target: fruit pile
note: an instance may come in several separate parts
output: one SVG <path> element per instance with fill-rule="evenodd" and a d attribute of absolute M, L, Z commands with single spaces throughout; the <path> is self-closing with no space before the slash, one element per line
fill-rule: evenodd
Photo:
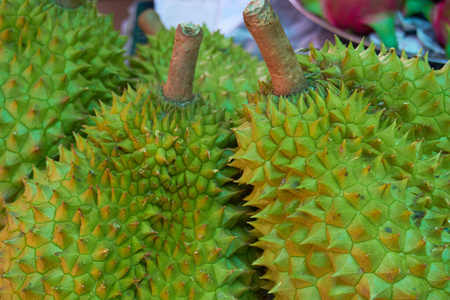
<path fill-rule="evenodd" d="M 98 15 L 93 2 L 78 0 L 3 0 L 0 9 L 0 25 L 2 82 L 0 96 L 0 192 L 5 209 L 0 234 L 0 299 L 269 299 L 269 293 L 278 299 L 448 299 L 450 290 L 450 65 L 440 70 L 431 70 L 426 57 L 398 57 L 394 50 L 344 46 L 338 39 L 319 50 L 311 48 L 309 55 L 295 55 L 269 0 L 252 0 L 243 13 L 245 24 L 260 48 L 268 71 L 224 37 L 193 24 L 181 24 L 170 32 L 162 27 L 127 68 L 121 49 L 124 39 L 111 30 L 111 18 Z M 260 81 L 269 72 L 270 80 Z"/>

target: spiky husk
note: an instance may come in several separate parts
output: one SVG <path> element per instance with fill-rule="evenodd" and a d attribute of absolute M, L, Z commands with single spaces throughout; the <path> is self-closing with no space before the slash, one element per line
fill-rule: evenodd
<path fill-rule="evenodd" d="M 377 57 L 373 45 L 369 49 L 344 47 L 339 41 L 336 46 L 328 44 L 320 51 L 312 49 L 310 56 L 298 57 L 310 81 L 311 90 L 287 98 L 252 94 L 242 113 L 243 118 L 235 130 L 239 148 L 231 165 L 244 171 L 238 182 L 253 185 L 253 191 L 246 199 L 248 205 L 259 209 L 252 224 L 259 239 L 254 245 L 264 250 L 263 256 L 254 263 L 269 269 L 264 276 L 271 283 L 265 286 L 278 299 L 353 299 L 357 297 L 372 299 L 444 299 L 450 296 L 450 223 L 450 158 L 445 150 L 448 139 L 448 127 L 432 125 L 439 120 L 450 121 L 444 107 L 430 113 L 434 102 L 447 100 L 445 89 L 449 87 L 447 65 L 442 71 L 434 71 L 420 58 L 398 58 L 393 51 L 385 51 Z M 271 91 L 270 85 L 262 84 L 261 91 Z"/>
<path fill-rule="evenodd" d="M 298 55 L 299 61 L 304 71 L 308 73 L 311 87 L 323 83 L 331 82 L 338 86 L 342 83 L 352 92 L 358 90 L 364 91 L 373 108 L 384 109 L 381 118 L 381 122 L 393 122 L 395 119 L 400 126 L 403 133 L 408 132 L 410 140 L 424 139 L 423 147 L 425 152 L 431 155 L 430 151 L 439 152 L 450 154 L 450 107 L 449 103 L 450 83 L 450 65 L 446 64 L 441 70 L 433 70 L 428 63 L 427 56 L 417 55 L 409 59 L 403 51 L 399 58 L 394 49 L 387 50 L 384 46 L 378 54 L 373 43 L 366 49 L 361 42 L 356 49 L 350 44 L 347 48 L 337 38 L 334 46 L 329 41 L 320 51 L 311 47 L 310 55 Z"/>
<path fill-rule="evenodd" d="M 98 103 L 98 98 L 109 99 L 111 90 L 119 90 L 128 75 L 124 61 L 122 48 L 126 40 L 113 30 L 111 16 L 98 16 L 94 2 L 86 2 L 77 9 L 66 9 L 49 0 L 23 0 L 15 1 L 3 0 L 0 4 L 0 22 L 1 54 L 0 59 L 1 73 L 0 84 L 1 88 L 0 101 L 0 202 L 8 201 L 23 187 L 22 178 L 26 178 L 31 174 L 32 165 L 39 166 L 44 163 L 46 156 L 54 157 L 57 153 L 57 145 L 72 140 L 72 131 L 77 129 L 78 121 L 86 119 L 88 110 Z"/>
<path fill-rule="evenodd" d="M 13 1 L 3 0 L 0 6 L 0 13 L 2 20 L 0 31 L 2 42 L 10 47 L 17 47 L 30 41 L 54 53 L 62 54 L 73 63 L 79 66 L 83 66 L 81 74 L 89 81 L 88 85 L 83 87 L 89 87 L 91 93 L 95 93 L 92 97 L 104 99 L 110 99 L 110 92 L 122 90 L 131 77 L 130 72 L 125 65 L 124 46 L 128 39 L 113 29 L 112 15 L 99 15 L 96 6 L 96 1 L 82 1 L 82 5 L 75 9 L 69 9 L 62 7 L 51 0 L 19 0 Z"/>
<path fill-rule="evenodd" d="M 253 92 L 258 88 L 257 82 L 267 77 L 268 73 L 263 62 L 259 62 L 257 58 L 253 57 L 240 46 L 234 44 L 232 38 L 226 38 L 219 32 L 211 32 L 203 25 L 203 40 L 200 50 L 196 68 L 194 84 L 194 92 L 199 92 L 205 96 L 209 96 L 212 101 L 216 102 L 219 107 L 224 107 L 234 116 L 235 108 L 240 108 L 246 100 L 246 91 Z M 138 77 L 145 81 L 155 78 L 160 81 L 167 81 L 170 58 L 174 42 L 175 28 L 169 30 L 160 30 L 156 36 L 148 36 L 148 45 L 138 45 L 138 55 L 130 59 L 130 64 L 135 70 Z"/>
<path fill-rule="evenodd" d="M 200 98 L 181 106 L 162 99 L 158 89 L 140 86 L 137 91 L 130 90 L 121 97 L 114 97 L 112 106 L 103 105 L 95 120 L 96 126 L 87 128 L 90 140 L 77 136 L 77 146 L 70 151 L 60 148 L 60 161 L 47 160 L 47 171 L 36 171 L 35 180 L 28 180 L 25 193 L 13 203 L 7 206 L 8 218 L 7 226 L 0 234 L 0 271 L 0 289 L 6 298 L 34 299 L 45 297 L 60 299 L 77 299 L 82 296 L 91 299 L 110 299 L 116 297 L 124 299 L 258 299 L 255 293 L 258 276 L 250 266 L 254 251 L 248 247 L 253 240 L 245 225 L 249 212 L 236 201 L 243 191 L 232 181 L 239 171 L 226 165 L 232 152 L 229 147 L 235 145 L 229 122 L 224 120 L 224 110 L 216 110 Z"/>

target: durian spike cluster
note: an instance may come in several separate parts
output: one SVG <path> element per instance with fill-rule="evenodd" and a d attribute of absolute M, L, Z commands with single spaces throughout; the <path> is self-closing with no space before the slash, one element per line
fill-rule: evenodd
<path fill-rule="evenodd" d="M 49 0 L 2 0 L 0 4 L 0 144 L 0 224 L 3 223 L 2 211 L 3 202 L 12 200 L 15 194 L 23 188 L 22 179 L 29 177 L 34 166 L 39 168 L 45 164 L 45 157 L 55 157 L 58 153 L 58 144 L 68 145 L 73 140 L 72 133 L 87 117 L 87 110 L 91 110 L 100 97 L 106 101 L 110 98 L 111 92 L 119 90 L 129 75 L 125 65 L 122 48 L 126 40 L 113 30 L 111 16 L 98 16 L 94 2 L 78 1 L 63 1 L 64 5 L 77 4 L 75 8 L 69 8 Z"/>
<path fill-rule="evenodd" d="M 6 206 L 7 222 L 0 234 L 0 296 L 9 299 L 262 299 L 261 286 L 280 299 L 446 299 L 450 297 L 450 166 L 449 65 L 438 71 L 430 69 L 425 59 L 400 57 L 384 48 L 378 55 L 373 46 L 344 47 L 338 40 L 305 56 L 296 56 L 268 0 L 252 0 L 244 12 L 244 21 L 259 46 L 271 76 L 270 83 L 260 82 L 260 91 L 243 98 L 244 89 L 255 90 L 254 72 L 232 71 L 221 51 L 213 54 L 199 47 L 204 34 L 199 26 L 182 24 L 171 34 L 174 45 L 170 61 L 156 44 L 152 44 L 150 66 L 140 66 L 159 80 L 161 66 L 169 66 L 165 85 L 141 84 L 135 89 L 129 88 L 120 96 L 113 94 L 112 104 L 101 103 L 85 132 L 88 138 L 75 134 L 76 145 L 69 150 L 60 144 L 58 161 L 47 158 L 45 171 L 35 167 L 23 193 Z M 9 186 L 30 172 L 20 160 L 27 155 L 53 155 L 58 144 L 84 119 L 96 96 L 109 100 L 102 92 L 119 87 L 128 73 L 121 71 L 123 58 L 117 58 L 118 70 L 107 65 L 114 60 L 115 46 L 92 52 L 94 43 L 121 45 L 120 38 L 105 37 L 94 7 L 82 0 L 21 0 L 22 2 L 3 1 L 0 7 L 1 67 L 4 71 L 0 97 L 0 191 L 9 197 L 18 192 Z M 203 72 L 199 78 L 194 71 L 199 53 L 209 70 L 222 70 L 222 77 Z M 194 78 L 202 82 L 212 103 L 195 94 Z M 230 121 L 230 110 L 249 102 L 239 112 L 240 120 Z M 88 16 L 97 26 L 87 28 L 79 16 Z M 220 36 L 213 44 L 234 48 Z M 262 278 L 252 265 L 267 268 Z M 215 55 L 221 58 L 217 64 L 225 70 L 212 65 Z M 244 183 L 254 188 L 248 195 Z"/>
<path fill-rule="evenodd" d="M 391 123 L 395 120 L 401 125 L 403 133 L 409 132 L 409 139 L 424 139 L 424 150 L 428 153 L 432 151 L 450 154 L 450 107 L 449 103 L 450 87 L 450 64 L 446 64 L 441 70 L 434 70 L 429 66 L 426 55 L 423 57 L 419 54 L 409 59 L 403 51 L 399 58 L 394 49 L 383 48 L 378 55 L 372 43 L 366 50 L 362 42 L 356 49 L 351 44 L 346 48 L 337 38 L 334 46 L 329 42 L 319 51 L 312 47 L 309 56 L 303 55 L 297 56 L 304 71 L 310 74 L 311 85 L 316 85 L 325 82 L 332 82 L 338 86 L 342 80 L 350 91 L 362 90 L 370 100 L 371 106 L 370 111 L 377 110 L 383 110 L 381 121 L 385 123 Z"/>
<path fill-rule="evenodd" d="M 278 41 L 285 35 L 277 34 L 280 23 L 268 0 L 251 1 L 244 14 L 246 24 L 260 47 L 272 78 L 271 84 L 261 84 L 261 90 L 270 92 L 251 95 L 241 114 L 243 118 L 235 131 L 239 147 L 231 165 L 244 171 L 238 182 L 253 185 L 253 192 L 246 197 L 247 205 L 259 209 L 251 223 L 259 240 L 253 245 L 263 250 L 263 255 L 254 264 L 266 267 L 268 272 L 262 277 L 270 282 L 264 287 L 278 299 L 446 299 L 450 297 L 450 158 L 445 150 L 448 140 L 448 80 L 448 65 L 441 71 L 433 71 L 419 58 L 398 58 L 392 50 L 376 55 L 372 46 L 367 49 L 328 44 L 320 52 L 312 48 L 310 58 L 300 58 L 308 80 L 308 89 L 298 92 L 304 85 L 304 81 L 293 75 L 301 66 L 291 62 L 294 55 L 291 47 L 285 47 L 287 41 Z"/>
<path fill-rule="evenodd" d="M 233 182 L 239 170 L 226 165 L 236 143 L 223 109 L 216 110 L 213 105 L 192 94 L 192 83 L 201 34 L 199 26 L 181 25 L 177 30 L 169 78 L 163 89 L 154 85 L 141 85 L 135 90 L 130 88 L 120 97 L 115 95 L 111 106 L 102 103 L 101 110 L 96 112 L 95 125 L 86 128 L 89 139 L 76 135 L 76 146 L 70 150 L 60 147 L 60 161 L 48 159 L 46 171 L 35 170 L 34 179 L 26 181 L 26 191 L 13 203 L 7 205 L 8 221 L 0 236 L 0 292 L 8 299 L 113 299 L 262 299 L 256 294 L 259 284 L 258 275 L 251 267 L 251 262 L 257 257 L 250 254 L 257 249 L 248 247 L 254 240 L 246 224 L 249 212 L 240 201 L 243 190 Z M 185 97 L 190 87 L 191 98 L 186 101 Z M 183 57 L 191 61 L 182 62 Z M 184 85 L 177 90 L 177 84 Z M 167 99 L 169 92 L 173 98 Z"/>
<path fill-rule="evenodd" d="M 202 28 L 204 37 L 200 51 L 195 74 L 194 91 L 210 97 L 219 107 L 225 107 L 231 117 L 235 117 L 235 108 L 241 107 L 246 101 L 246 91 L 255 92 L 258 88 L 258 80 L 266 79 L 268 74 L 264 64 L 248 53 L 240 46 L 234 44 L 232 38 L 226 38 L 219 32 L 210 32 L 204 25 Z M 160 81 L 166 81 L 168 74 L 170 56 L 175 34 L 175 27 L 168 30 L 159 24 L 157 14 L 152 11 L 144 14 L 139 20 L 140 25 L 147 34 L 148 44 L 138 46 L 137 56 L 133 57 L 130 61 L 131 66 L 141 80 L 146 81 L 154 78 Z"/>

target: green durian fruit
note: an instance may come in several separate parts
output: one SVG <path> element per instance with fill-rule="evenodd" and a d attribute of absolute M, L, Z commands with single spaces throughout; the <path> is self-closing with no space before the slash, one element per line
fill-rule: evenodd
<path fill-rule="evenodd" d="M 71 68 L 80 68 L 80 73 L 89 81 L 87 85 L 79 84 L 85 88 L 89 88 L 90 94 L 84 104 L 92 106 L 90 97 L 105 99 L 111 98 L 111 91 L 121 91 L 131 79 L 131 71 L 125 66 L 124 48 L 127 38 L 114 29 L 111 15 L 101 15 L 97 12 L 96 1 L 80 0 L 17 0 L 11 1 L 3 0 L 0 6 L 0 13 L 2 20 L 0 27 L 0 34 L 3 44 L 13 48 L 19 52 L 29 41 L 53 53 L 62 55 L 68 61 L 74 64 Z M 70 3 L 74 4 L 73 8 L 67 7 Z"/>
<path fill-rule="evenodd" d="M 240 202 L 243 189 L 232 181 L 240 171 L 227 165 L 236 142 L 223 108 L 219 110 L 199 96 L 184 102 L 173 102 L 166 99 L 167 82 L 162 95 L 161 88 L 150 85 L 140 85 L 136 91 L 130 88 L 121 97 L 114 96 L 111 107 L 103 103 L 94 120 L 97 125 L 85 127 L 88 139 L 76 135 L 76 146 L 70 151 L 60 146 L 60 161 L 47 160 L 47 169 L 43 171 L 36 170 L 33 179 L 26 180 L 26 190 L 15 202 L 7 205 L 8 221 L 0 236 L 0 290 L 7 299 L 36 299 L 40 298 L 77 299 L 262 299 L 256 294 L 258 275 L 251 267 L 255 250 L 248 247 L 254 240 L 246 225 L 250 213 Z"/>
<path fill-rule="evenodd" d="M 104 105 L 95 119 L 97 126 L 87 128 L 90 140 L 77 136 L 77 146 L 71 151 L 61 148 L 60 161 L 47 160 L 47 171 L 34 173 L 35 179 L 27 181 L 25 193 L 12 204 L 7 205 L 8 217 L 7 225 L 1 234 L 0 282 L 0 289 L 6 298 L 31 299 L 48 296 L 64 299 L 83 297 L 91 299 L 109 299 L 120 296 L 124 299 L 253 299 L 252 284 L 256 275 L 247 256 L 251 236 L 245 227 L 248 211 L 235 202 L 243 191 L 231 182 L 238 171 L 226 165 L 232 152 L 228 148 L 233 142 L 233 136 L 222 110 L 215 110 L 200 98 L 184 108 L 163 100 L 153 88 L 141 85 L 136 92 L 131 89 L 121 97 L 114 97 L 112 107 Z"/>
<path fill-rule="evenodd" d="M 87 113 L 101 98 L 106 100 L 111 97 L 111 90 L 117 91 L 124 85 L 127 74 L 122 47 L 126 41 L 113 28 L 111 17 L 98 16 L 94 2 L 83 1 L 79 7 L 72 9 L 62 7 L 56 2 L 48 0 L 3 0 L 0 4 L 0 143 L 0 223 L 2 223 L 1 211 L 4 201 L 10 201 L 23 186 L 22 179 L 29 177 L 34 166 L 39 167 L 44 164 L 46 156 L 55 157 L 59 143 L 68 144 L 72 139 L 72 131 L 76 129 L 79 122 L 86 119 Z"/>
<path fill-rule="evenodd" d="M 449 223 L 450 171 L 441 167 L 449 162 L 449 156 L 422 154 L 422 141 L 409 141 L 395 121 L 388 126 L 381 126 L 380 118 L 383 111 L 369 113 L 369 98 L 358 92 L 351 94 L 344 87 L 339 93 L 332 84 L 325 90 L 305 92 L 296 97 L 284 98 L 258 98 L 256 105 L 250 105 L 245 108 L 246 121 L 235 130 L 239 146 L 232 165 L 245 171 L 239 181 L 254 186 L 253 193 L 247 197 L 248 204 L 259 209 L 252 224 L 260 238 L 254 245 L 264 250 L 264 255 L 253 264 L 269 268 L 264 278 L 272 281 L 267 287 L 279 299 L 301 299 L 308 297 L 315 299 L 349 299 L 353 297 L 393 299 L 444 299 L 450 295 L 449 280 L 450 253 L 447 248 L 450 241 Z"/>
<path fill-rule="evenodd" d="M 203 41 L 200 51 L 195 75 L 194 90 L 205 96 L 209 96 L 212 101 L 216 102 L 219 107 L 224 107 L 234 117 L 236 108 L 240 108 L 246 99 L 246 91 L 255 92 L 258 87 L 258 80 L 266 79 L 268 74 L 263 62 L 258 61 L 257 57 L 253 57 L 240 46 L 233 43 L 233 38 L 225 38 L 219 31 L 211 32 L 204 25 L 202 28 L 204 35 Z M 175 34 L 175 27 L 169 30 L 163 29 L 159 30 L 155 36 L 147 36 L 149 44 L 138 45 L 137 55 L 130 59 L 130 65 L 141 80 L 147 81 L 153 77 L 163 82 L 167 79 L 170 57 Z"/>
<path fill-rule="evenodd" d="M 355 49 L 351 44 L 346 48 L 337 38 L 334 46 L 329 41 L 320 51 L 312 48 L 309 55 L 299 55 L 298 59 L 304 71 L 312 75 L 312 82 L 329 81 L 337 83 L 341 81 L 351 90 L 363 90 L 367 96 L 371 98 L 372 105 L 384 110 L 382 117 L 383 121 L 391 122 L 395 120 L 402 125 L 401 132 L 409 132 L 409 139 L 424 139 L 424 151 L 429 152 L 432 148 L 436 153 L 440 151 L 446 154 L 450 154 L 450 108 L 449 104 L 450 82 L 450 65 L 446 64 L 441 70 L 433 70 L 428 63 L 426 54 L 423 58 L 419 55 L 409 59 L 404 52 L 399 58 L 393 49 L 387 50 L 384 46 L 378 55 L 372 43 L 366 50 L 362 43 Z"/>
<path fill-rule="evenodd" d="M 276 68 L 277 54 L 288 60 L 294 54 L 271 46 L 276 44 L 283 45 L 284 41 L 273 43 L 280 35 L 269 35 L 265 36 L 266 44 L 257 39 L 262 51 L 268 58 L 269 71 L 279 76 L 272 78 L 272 84 L 261 84 L 261 93 L 252 94 L 241 113 L 242 119 L 235 131 L 239 150 L 233 157 L 231 165 L 244 171 L 238 182 L 251 185 L 254 191 L 246 197 L 247 205 L 259 209 L 251 222 L 259 239 L 253 246 L 263 249 L 263 255 L 253 263 L 266 267 L 268 272 L 262 277 L 270 282 L 264 287 L 278 299 L 445 299 L 450 297 L 450 157 L 436 141 L 436 137 L 425 130 L 431 119 L 423 112 L 438 99 L 446 101 L 445 89 L 449 88 L 447 71 L 429 71 L 419 59 L 394 58 L 394 53 L 373 55 L 373 46 L 364 51 L 362 44 L 356 50 L 351 47 L 336 54 L 332 50 L 341 47 L 328 44 L 321 52 L 312 48 L 309 60 L 300 58 L 306 76 L 307 88 L 296 93 L 288 93 L 274 96 L 277 86 L 289 90 L 292 71 L 282 78 L 284 67 L 298 68 L 295 63 Z M 267 27 L 272 34 L 278 20 L 267 1 L 252 2 L 244 13 L 250 32 L 260 34 Z M 408 115 L 402 107 L 405 101 L 408 107 L 414 107 L 422 100 L 416 114 Z M 424 93 L 429 93 L 425 100 L 415 98 Z M 407 94 L 402 94 L 403 89 L 409 90 Z M 442 138 L 449 138 L 441 131 Z"/>

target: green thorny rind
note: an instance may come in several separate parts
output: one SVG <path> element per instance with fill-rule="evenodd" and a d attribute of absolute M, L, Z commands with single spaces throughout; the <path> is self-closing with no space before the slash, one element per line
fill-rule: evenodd
<path fill-rule="evenodd" d="M 450 65 L 446 64 L 441 70 L 435 70 L 430 67 L 426 56 L 417 55 L 409 59 L 403 51 L 400 57 L 396 54 L 394 49 L 387 50 L 384 46 L 378 54 L 373 43 L 366 49 L 362 42 L 355 48 L 350 44 L 347 48 L 337 38 L 334 46 L 329 42 L 320 50 L 312 48 L 309 55 L 298 55 L 299 61 L 304 71 L 309 75 L 311 86 L 326 85 L 330 82 L 339 87 L 342 83 L 351 91 L 363 91 L 372 105 L 368 110 L 375 111 L 384 109 L 381 119 L 382 122 L 392 123 L 395 119 L 400 126 L 403 133 L 409 132 L 409 139 L 425 139 L 423 146 L 425 152 L 433 151 L 437 153 L 441 151 L 446 154 L 450 154 L 450 97 Z"/>
<path fill-rule="evenodd" d="M 378 297 L 387 298 L 443 299 L 449 296 L 450 234 L 449 216 L 450 212 L 450 158 L 445 150 L 448 144 L 448 109 L 446 91 L 450 86 L 448 82 L 448 65 L 439 71 L 432 71 L 427 63 L 417 58 L 397 57 L 393 51 L 384 50 L 377 56 L 372 45 L 369 49 L 345 47 L 338 41 L 336 46 L 328 44 L 320 51 L 312 49 L 310 56 L 299 56 L 299 60 L 310 81 L 310 90 L 287 98 L 270 96 L 270 84 L 261 83 L 261 93 L 249 94 L 248 103 L 240 113 L 242 117 L 235 131 L 239 149 L 231 165 L 244 171 L 238 182 L 253 185 L 253 193 L 246 198 L 248 205 L 259 209 L 252 224 L 259 239 L 255 246 L 263 249 L 263 256 L 254 263 L 269 268 L 264 278 L 270 281 L 265 287 L 279 299 L 293 299 L 329 297 L 333 299 L 350 298 L 356 295 L 368 298 Z M 430 104 L 441 101 L 442 106 L 430 113 Z M 418 107 L 413 114 L 402 106 Z M 423 92 L 429 97 L 417 99 Z"/>
<path fill-rule="evenodd" d="M 203 39 L 196 68 L 194 84 L 194 91 L 208 97 L 220 107 L 225 107 L 231 117 L 235 118 L 235 108 L 240 108 L 246 99 L 246 91 L 253 92 L 258 88 L 257 81 L 267 78 L 268 72 L 264 63 L 259 61 L 248 53 L 240 46 L 234 44 L 232 38 L 226 38 L 218 32 L 211 32 L 203 25 Z M 148 36 L 148 45 L 138 45 L 138 54 L 129 61 L 140 79 L 146 81 L 156 79 L 162 82 L 167 80 L 171 54 L 174 42 L 175 28 L 169 30 L 160 30 L 156 36 Z"/>
<path fill-rule="evenodd" d="M 96 98 L 111 99 L 111 91 L 121 91 L 132 76 L 130 71 L 126 67 L 123 47 L 127 39 L 114 29 L 111 15 L 100 16 L 97 11 L 96 1 L 85 2 L 78 9 L 66 9 L 48 0 L 30 0 L 8 1 L 4 0 L 0 7 L 0 12 L 4 19 L 0 31 L 7 36 L 2 42 L 18 51 L 25 46 L 28 40 L 42 48 L 46 48 L 53 53 L 63 54 L 66 58 L 79 67 L 83 66 L 81 73 L 89 81 L 88 86 Z M 83 103 L 91 108 L 92 103 Z"/>
<path fill-rule="evenodd" d="M 239 171 L 226 165 L 236 143 L 223 109 L 217 110 L 199 98 L 187 106 L 181 107 L 162 98 L 158 89 L 140 85 L 136 91 L 129 89 L 122 97 L 114 96 L 112 106 L 102 105 L 95 118 L 96 126 L 88 127 L 89 141 L 77 135 L 77 146 L 70 151 L 60 148 L 60 162 L 47 159 L 47 171 L 36 171 L 33 180 L 28 180 L 25 193 L 15 202 L 7 206 L 8 220 L 6 227 L 0 234 L 0 271 L 0 289 L 7 298 L 33 299 L 49 296 L 67 299 L 86 297 L 90 299 L 173 299 L 177 297 L 185 299 L 258 299 L 258 274 L 250 268 L 257 252 L 248 245 L 254 241 L 245 224 L 250 212 L 238 201 L 243 191 L 233 181 Z"/>
<path fill-rule="evenodd" d="M 112 16 L 98 16 L 94 2 L 88 2 L 76 9 L 66 9 L 48 0 L 22 0 L 16 1 L 2 0 L 0 4 L 0 33 L 1 45 L 0 66 L 1 70 L 0 81 L 1 90 L 0 97 L 0 202 L 12 200 L 14 196 L 23 186 L 22 178 L 26 178 L 31 174 L 33 165 L 38 167 L 44 163 L 46 156 L 53 157 L 57 154 L 58 144 L 68 145 L 72 140 L 72 131 L 78 129 L 78 124 L 86 119 L 88 111 L 98 104 L 98 99 L 107 100 L 111 98 L 111 90 L 118 91 L 123 87 L 129 74 L 124 63 L 122 48 L 126 39 L 113 30 Z"/>

